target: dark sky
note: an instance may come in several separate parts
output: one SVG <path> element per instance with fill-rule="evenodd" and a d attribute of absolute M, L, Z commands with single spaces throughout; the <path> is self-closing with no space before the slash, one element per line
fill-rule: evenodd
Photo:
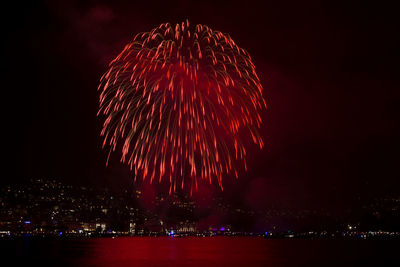
<path fill-rule="evenodd" d="M 341 207 L 355 198 L 367 198 L 400 193 L 399 170 L 399 94 L 399 24 L 395 7 L 383 4 L 368 4 L 364 1 L 266 1 L 255 2 L 182 1 L 28 1 L 3 8 L 2 59 L 2 127 L 5 159 L 2 163 L 2 184 L 22 182 L 30 178 L 55 178 L 66 183 L 111 186 L 117 190 L 128 184 L 132 177 L 126 168 L 118 163 L 120 155 L 115 154 L 110 167 L 105 169 L 106 154 L 101 149 L 100 128 L 102 123 L 96 116 L 98 105 L 97 82 L 109 63 L 138 32 L 148 31 L 163 22 L 179 23 L 188 18 L 192 24 L 205 24 L 216 30 L 229 33 L 236 43 L 251 53 L 264 88 L 264 92 L 269 108 L 263 115 L 262 135 L 266 145 L 263 151 L 250 147 L 248 173 L 242 173 L 239 182 L 227 181 L 225 197 L 247 202 L 284 207 L 307 207 L 315 205 Z"/>

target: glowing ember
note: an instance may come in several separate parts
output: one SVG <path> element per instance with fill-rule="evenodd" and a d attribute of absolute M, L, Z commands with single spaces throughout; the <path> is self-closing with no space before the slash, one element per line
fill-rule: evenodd
<path fill-rule="evenodd" d="M 135 176 L 149 177 L 152 183 L 154 179 L 161 181 L 165 176 L 170 182 L 170 193 L 175 190 L 177 185 L 183 188 L 185 181 L 190 181 L 190 189 L 197 188 L 197 179 L 206 179 L 211 183 L 215 177 L 222 190 L 222 178 L 224 174 L 238 174 L 235 162 L 242 162 L 246 170 L 246 150 L 238 135 L 240 128 L 247 128 L 254 142 L 262 148 L 263 142 L 258 132 L 261 122 L 260 111 L 267 106 L 262 96 L 262 87 L 249 54 L 243 49 L 237 46 L 230 36 L 200 24 L 191 29 L 188 20 L 173 27 L 167 22 L 148 32 L 138 34 L 109 65 L 109 70 L 100 78 L 100 106 L 98 115 L 103 114 L 105 119 L 101 133 L 104 138 L 103 148 L 107 142 L 111 147 L 108 155 L 117 148 L 117 144 L 121 143 L 122 147 L 121 161 L 134 170 Z"/>

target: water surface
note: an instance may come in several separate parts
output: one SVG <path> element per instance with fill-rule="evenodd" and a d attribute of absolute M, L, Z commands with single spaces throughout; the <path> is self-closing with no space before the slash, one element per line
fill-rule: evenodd
<path fill-rule="evenodd" d="M 269 266 L 273 267 L 288 266 L 400 266 L 400 262 L 398 254 L 399 241 L 391 240 L 323 240 L 289 239 L 271 239 L 240 237 L 213 237 L 205 238 L 191 237 L 187 238 L 155 237 L 123 237 L 119 238 L 67 239 L 66 238 L 50 239 L 35 238 L 7 239 L 0 240 L 0 254 L 3 262 L 8 262 L 10 266 L 97 266 L 101 267 L 122 266 L 169 266 Z"/>

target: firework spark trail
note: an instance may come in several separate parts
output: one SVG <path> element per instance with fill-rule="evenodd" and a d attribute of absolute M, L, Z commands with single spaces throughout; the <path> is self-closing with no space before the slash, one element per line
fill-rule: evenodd
<path fill-rule="evenodd" d="M 261 124 L 260 111 L 266 107 L 262 94 L 262 87 L 249 54 L 243 49 L 237 46 L 230 36 L 211 29 L 204 25 L 197 25 L 192 29 L 187 21 L 173 27 L 170 23 L 164 23 L 149 32 L 137 34 L 134 38 L 115 59 L 110 62 L 109 68 L 100 80 L 100 107 L 97 115 L 102 114 L 105 118 L 101 134 L 104 138 L 103 147 L 107 144 L 111 146 L 107 160 L 107 164 L 111 151 L 115 151 L 118 143 L 123 144 L 121 162 L 128 164 L 135 174 L 135 179 L 141 172 L 143 180 L 149 177 L 151 183 L 157 177 L 159 182 L 165 177 L 170 181 L 170 194 L 178 186 L 184 187 L 185 177 L 191 177 L 191 190 L 197 187 L 197 179 L 206 179 L 211 183 L 214 176 L 222 190 L 222 174 L 238 174 L 235 162 L 242 161 L 246 170 L 246 150 L 239 138 L 239 129 L 246 126 L 255 144 L 263 148 L 263 142 L 258 132 Z"/>

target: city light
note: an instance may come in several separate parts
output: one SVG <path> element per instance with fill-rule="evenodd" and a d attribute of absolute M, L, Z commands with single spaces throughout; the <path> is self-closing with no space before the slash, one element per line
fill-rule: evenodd
<path fill-rule="evenodd" d="M 117 195 L 106 190 L 90 190 L 84 187 L 74 187 L 54 181 L 32 180 L 21 187 L 7 187 L 0 191 L 0 198 L 4 200 L 1 209 L 4 217 L 0 217 L 0 236 L 56 236 L 60 238 L 72 236 L 92 237 L 115 236 L 167 236 L 174 237 L 197 236 L 201 237 L 218 236 L 248 236 L 270 238 L 323 238 L 342 237 L 363 239 L 387 237 L 392 238 L 400 235 L 397 231 L 379 231 L 362 227 L 362 218 L 353 217 L 329 229 L 307 229 L 303 232 L 298 232 L 293 228 L 289 231 L 280 225 L 278 219 L 284 218 L 295 223 L 302 223 L 299 219 L 300 215 L 305 218 L 319 214 L 317 210 L 302 210 L 297 213 L 290 212 L 283 210 L 270 210 L 257 216 L 265 216 L 272 222 L 278 222 L 264 228 L 272 230 L 258 232 L 251 229 L 239 230 L 234 221 L 223 225 L 217 222 L 206 225 L 199 223 L 201 218 L 193 216 L 198 204 L 189 197 L 174 195 L 166 208 L 181 214 L 172 221 L 170 217 L 147 211 L 137 203 L 141 201 L 143 197 L 141 191 L 135 190 L 133 194 L 127 191 Z M 220 210 L 221 214 L 231 214 L 235 216 L 244 216 L 249 219 L 256 218 L 251 208 L 239 208 L 227 205 L 219 198 L 213 198 Z M 376 213 L 376 209 L 384 209 L 377 204 L 384 203 L 390 210 L 395 212 L 400 200 L 395 197 L 373 202 L 364 208 L 365 212 Z M 162 194 L 155 197 L 155 204 L 157 209 L 164 206 L 166 197 Z M 332 218 L 330 214 L 320 213 L 328 218 Z M 14 201 L 17 194 L 19 201 Z M 192 216 L 190 219 L 184 216 Z"/>

